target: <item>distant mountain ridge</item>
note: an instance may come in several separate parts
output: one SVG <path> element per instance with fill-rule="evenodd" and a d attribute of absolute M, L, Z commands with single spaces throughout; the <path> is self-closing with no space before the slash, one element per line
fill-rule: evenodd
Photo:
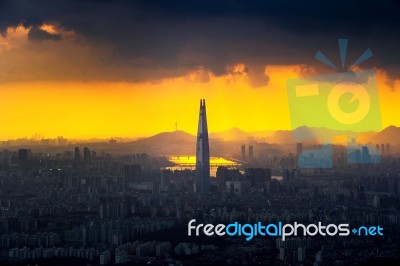
<path fill-rule="evenodd" d="M 375 143 L 390 143 L 393 145 L 400 145 L 400 127 L 390 126 L 379 132 L 370 131 L 358 133 L 350 131 L 333 130 L 325 128 L 320 128 L 303 126 L 292 130 L 275 130 L 277 131 L 270 130 L 251 132 L 247 132 L 235 127 L 228 130 L 209 134 L 210 139 L 218 139 L 226 141 L 264 141 L 270 143 L 274 143 L 281 144 L 302 141 L 293 136 L 301 136 L 301 139 L 313 139 L 317 137 L 323 136 L 327 139 L 331 139 L 337 136 L 350 136 L 355 138 L 357 142 L 366 143 L 370 142 Z"/>
<path fill-rule="evenodd" d="M 188 142 L 194 142 L 196 141 L 196 137 L 184 131 L 178 130 L 177 131 L 169 132 L 165 132 L 159 133 L 150 137 L 141 139 L 134 142 L 143 144 L 148 143 L 163 143 L 167 142 L 171 143 Z"/>
<path fill-rule="evenodd" d="M 253 145 L 255 149 L 258 153 L 271 154 L 276 154 L 291 148 L 279 146 L 282 145 L 288 145 L 292 147 L 294 143 L 301 142 L 306 145 L 314 144 L 320 142 L 314 138 L 323 134 L 328 139 L 337 136 L 348 134 L 348 131 L 337 131 L 324 128 L 315 128 L 303 126 L 293 130 L 280 130 L 274 131 L 270 130 L 251 132 L 246 132 L 238 128 L 234 128 L 229 130 L 209 134 L 210 144 L 210 153 L 214 156 L 240 156 L 240 149 L 241 145 Z M 67 149 L 73 150 L 77 146 L 85 147 L 101 152 L 109 152 L 117 154 L 138 153 L 146 153 L 154 155 L 194 155 L 196 152 L 196 136 L 180 130 L 171 132 L 164 132 L 145 138 L 135 140 L 110 142 L 109 139 L 99 139 L 95 142 L 87 141 L 71 142 L 61 146 L 57 145 L 46 145 L 35 143 L 17 143 L 13 145 L 9 144 L 8 148 L 29 148 L 38 151 L 45 149 L 46 152 L 52 151 L 57 152 L 61 152 Z M 364 132 L 354 136 L 358 143 L 366 144 L 371 143 L 371 145 L 388 143 L 394 147 L 394 150 L 399 150 L 400 146 L 400 127 L 394 126 L 390 126 L 378 132 Z M 349 138 L 342 138 L 341 143 L 346 143 Z M 294 138 L 295 134 L 301 135 L 302 139 Z M 334 143 L 337 143 L 337 139 L 334 139 Z M 40 145 L 44 145 L 42 149 Z M 313 140 L 306 140 L 313 138 Z"/>
<path fill-rule="evenodd" d="M 230 141 L 247 140 L 247 139 L 252 137 L 252 133 L 245 132 L 242 130 L 236 127 L 235 127 L 225 131 L 212 133 L 209 134 L 209 138 L 225 140 L 226 141 Z"/>
<path fill-rule="evenodd" d="M 297 142 L 310 143 L 316 143 L 317 136 L 325 136 L 325 140 L 329 140 L 336 136 L 349 136 L 357 138 L 357 141 L 365 144 L 369 142 L 373 144 L 389 143 L 392 145 L 400 145 L 400 127 L 391 126 L 386 128 L 379 132 L 373 132 L 373 131 L 356 134 L 349 131 L 344 131 L 332 130 L 324 128 L 316 128 L 303 126 L 292 130 L 263 131 L 251 132 L 246 132 L 238 128 L 233 128 L 229 130 L 209 134 L 210 144 L 210 150 L 219 152 L 221 154 L 230 154 L 233 152 L 239 152 L 240 144 L 259 143 L 267 143 L 272 145 L 277 144 L 292 144 Z M 137 150 L 154 154 L 174 155 L 175 154 L 195 154 L 196 144 L 196 136 L 179 130 L 171 132 L 163 132 L 150 137 L 126 143 L 126 148 L 133 150 Z M 301 136 L 301 139 L 294 139 L 296 135 Z"/>
<path fill-rule="evenodd" d="M 393 145 L 400 145 L 400 127 L 397 127 L 392 125 L 384 129 L 376 134 L 370 138 L 370 141 L 374 143 L 389 143 Z"/>
<path fill-rule="evenodd" d="M 210 144 L 210 153 L 214 156 L 240 156 L 240 146 L 243 144 L 247 146 L 252 144 L 257 152 L 272 154 L 277 154 L 287 148 L 280 147 L 280 145 L 293 145 L 294 143 L 301 142 L 306 145 L 318 143 L 314 137 L 323 134 L 328 140 L 334 136 L 349 134 L 349 131 L 337 131 L 324 128 L 315 128 L 303 126 L 293 130 L 280 130 L 274 131 L 270 130 L 251 132 L 246 132 L 238 128 L 234 128 L 229 130 L 209 134 Z M 154 155 L 194 155 L 196 152 L 196 136 L 186 132 L 179 130 L 178 131 L 164 132 L 145 138 L 124 142 L 110 143 L 103 140 L 95 143 L 80 143 L 79 145 L 88 147 L 93 150 L 104 151 L 121 154 L 128 153 L 146 153 Z M 355 135 L 357 142 L 368 145 L 369 141 L 372 145 L 378 144 L 389 143 L 394 146 L 398 146 L 394 150 L 400 148 L 400 127 L 390 126 L 378 132 L 365 132 Z M 301 136 L 301 140 L 293 138 L 297 134 Z M 69 144 L 72 149 L 76 144 Z M 345 137 L 342 143 L 348 141 Z M 55 150 L 60 148 L 58 146 L 54 146 Z"/>

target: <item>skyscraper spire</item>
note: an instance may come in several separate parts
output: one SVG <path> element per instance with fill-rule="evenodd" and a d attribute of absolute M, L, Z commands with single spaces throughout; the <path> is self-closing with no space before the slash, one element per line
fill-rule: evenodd
<path fill-rule="evenodd" d="M 210 159 L 209 148 L 208 131 L 206 114 L 205 99 L 200 99 L 200 110 L 199 117 L 197 138 L 196 157 L 196 177 L 195 175 L 196 183 L 196 192 L 202 194 L 208 193 L 210 189 L 209 178 L 210 180 Z"/>

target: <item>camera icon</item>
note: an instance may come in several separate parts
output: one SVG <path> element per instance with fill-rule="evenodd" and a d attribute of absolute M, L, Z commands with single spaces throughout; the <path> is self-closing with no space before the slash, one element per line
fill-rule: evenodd
<path fill-rule="evenodd" d="M 354 143 L 357 133 L 380 130 L 382 126 L 377 86 L 376 73 L 373 68 L 354 72 L 345 72 L 316 76 L 291 79 L 287 80 L 287 93 L 294 140 L 300 142 L 319 139 L 321 143 L 317 149 L 307 150 L 298 155 L 298 167 L 303 168 L 332 168 L 332 139 L 336 136 L 346 136 L 349 144 L 347 151 L 347 163 L 377 163 L 380 158 L 374 148 L 366 146 L 358 147 Z M 365 156 L 355 157 L 359 152 Z"/>

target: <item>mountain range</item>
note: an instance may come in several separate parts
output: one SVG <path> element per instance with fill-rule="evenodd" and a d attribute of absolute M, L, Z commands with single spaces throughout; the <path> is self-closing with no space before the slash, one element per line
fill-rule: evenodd
<path fill-rule="evenodd" d="M 262 145 L 264 150 L 277 150 L 279 145 L 300 142 L 312 144 L 319 142 L 315 140 L 318 136 L 324 136 L 325 140 L 330 140 L 336 136 L 349 136 L 354 139 L 359 143 L 366 144 L 370 143 L 374 145 L 384 143 L 389 143 L 395 146 L 400 145 L 400 127 L 390 126 L 379 132 L 365 132 L 357 134 L 350 131 L 341 131 L 322 128 L 316 128 L 303 126 L 292 130 L 262 131 L 252 132 L 246 132 L 238 128 L 234 128 L 222 132 L 212 133 L 209 134 L 210 144 L 210 152 L 216 154 L 230 154 L 239 152 L 241 144 Z M 160 133 L 150 137 L 126 143 L 118 144 L 124 146 L 124 149 L 137 150 L 153 154 L 194 154 L 195 150 L 196 136 L 183 131 L 177 130 L 178 131 Z M 302 136 L 301 140 L 294 138 L 294 136 Z M 343 144 L 348 140 L 345 137 Z"/>
<path fill-rule="evenodd" d="M 210 153 L 214 156 L 221 156 L 240 155 L 240 145 L 253 145 L 256 151 L 266 154 L 276 154 L 284 150 L 293 149 L 294 143 L 301 142 L 305 145 L 311 144 L 320 143 L 321 139 L 316 139 L 317 136 L 324 136 L 325 140 L 335 140 L 332 142 L 337 143 L 337 136 L 349 136 L 362 144 L 376 144 L 389 143 L 393 146 L 394 150 L 398 150 L 400 143 L 400 127 L 390 126 L 378 132 L 365 132 L 357 134 L 350 131 L 340 131 L 323 128 L 318 128 L 304 126 L 291 130 L 280 130 L 274 131 L 270 130 L 251 132 L 247 132 L 238 128 L 234 128 L 222 132 L 212 133 L 209 134 L 210 146 Z M 183 131 L 178 130 L 171 132 L 164 132 L 142 139 L 113 143 L 103 140 L 99 140 L 95 142 L 89 141 L 84 141 L 77 143 L 70 143 L 66 146 L 45 146 L 46 151 L 72 149 L 77 146 L 88 147 L 94 150 L 121 154 L 132 153 L 146 153 L 156 155 L 194 155 L 196 147 L 196 136 Z M 36 150 L 40 150 L 40 146 L 34 145 L 31 147 L 27 144 L 23 144 L 24 148 L 32 148 Z M 345 143 L 348 141 L 346 137 L 339 143 Z M 301 139 L 293 137 L 301 135 Z M 286 144 L 286 149 L 281 146 Z"/>
<path fill-rule="evenodd" d="M 283 144 L 298 142 L 301 140 L 295 139 L 294 136 L 301 136 L 302 139 L 313 139 L 319 136 L 323 136 L 328 139 L 332 139 L 336 136 L 350 136 L 356 139 L 357 142 L 364 143 L 389 143 L 393 145 L 400 145 L 400 127 L 390 126 L 378 132 L 372 131 L 357 133 L 350 131 L 344 131 L 321 128 L 303 126 L 292 130 L 279 130 L 275 131 L 271 130 L 267 131 L 246 132 L 236 128 L 221 132 L 209 134 L 209 138 L 222 140 L 240 142 L 262 141 L 270 143 Z"/>

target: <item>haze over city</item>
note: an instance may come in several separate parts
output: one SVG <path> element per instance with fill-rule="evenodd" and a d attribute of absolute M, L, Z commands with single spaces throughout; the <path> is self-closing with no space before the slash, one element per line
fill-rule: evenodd
<path fill-rule="evenodd" d="M 57 0 L 0 0 L 0 265 L 23 266 L 171 265 L 368 266 L 375 265 L 400 266 L 400 123 L 398 107 L 400 102 L 400 3 L 394 0 L 358 1 L 170 0 Z"/>

